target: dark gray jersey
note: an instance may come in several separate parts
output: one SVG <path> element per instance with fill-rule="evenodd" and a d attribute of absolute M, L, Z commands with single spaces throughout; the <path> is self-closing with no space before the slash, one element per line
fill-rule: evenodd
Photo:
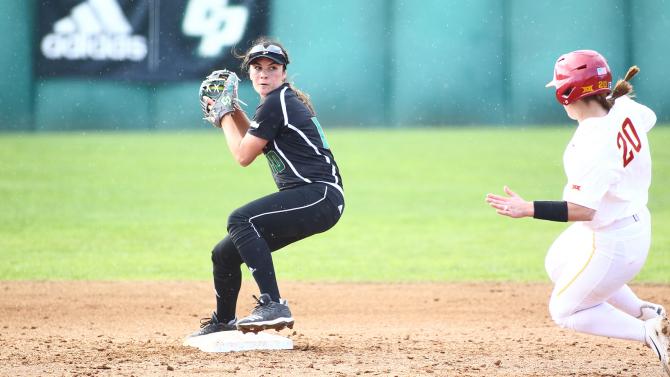
<path fill-rule="evenodd" d="M 342 191 L 343 186 L 339 170 L 318 120 L 300 100 L 288 84 L 284 84 L 268 94 L 263 102 L 257 108 L 249 129 L 248 133 L 268 141 L 263 151 L 269 163 L 274 179 L 279 190 L 290 188 L 310 183 L 319 182 L 337 186 Z"/>

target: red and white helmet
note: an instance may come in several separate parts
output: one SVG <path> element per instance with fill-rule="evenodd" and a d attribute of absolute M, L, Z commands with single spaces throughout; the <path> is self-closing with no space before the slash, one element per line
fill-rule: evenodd
<path fill-rule="evenodd" d="M 556 97 L 559 103 L 566 105 L 570 104 L 582 98 L 602 93 L 608 94 L 611 93 L 612 74 L 605 58 L 597 52 L 592 50 L 578 50 L 563 55 L 559 57 L 555 64 L 553 80 L 546 85 L 547 88 L 552 86 L 556 88 Z"/>

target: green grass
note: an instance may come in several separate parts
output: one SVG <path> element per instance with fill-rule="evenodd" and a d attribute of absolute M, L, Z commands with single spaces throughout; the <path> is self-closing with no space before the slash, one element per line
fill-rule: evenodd
<path fill-rule="evenodd" d="M 210 279 L 210 248 L 225 235 L 226 218 L 234 208 L 276 189 L 263 157 L 247 168 L 236 167 L 228 153 L 223 136 L 212 131 L 191 133 L 116 133 L 0 134 L 0 279 Z M 330 231 L 293 244 L 275 254 L 275 263 L 281 280 L 376 281 L 441 281 L 484 280 L 546 281 L 543 262 L 547 248 L 566 225 L 529 219 L 513 220 L 498 216 L 483 202 L 486 192 L 501 192 L 505 183 L 528 199 L 560 199 L 564 183 L 562 152 L 574 128 L 567 126 L 556 128 L 470 128 L 394 130 L 330 129 L 328 137 L 342 171 L 348 204 L 341 222 Z M 670 148 L 670 128 L 657 126 L 649 137 L 653 145 L 654 175 L 649 205 L 653 216 L 653 240 L 650 256 L 637 281 L 670 282 L 670 209 Z"/>

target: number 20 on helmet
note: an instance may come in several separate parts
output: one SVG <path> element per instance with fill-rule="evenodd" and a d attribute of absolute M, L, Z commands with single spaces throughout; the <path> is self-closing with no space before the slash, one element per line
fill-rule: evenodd
<path fill-rule="evenodd" d="M 568 105 L 582 98 L 603 93 L 607 94 L 611 93 L 612 75 L 609 67 L 604 57 L 597 52 L 592 50 L 578 50 L 563 55 L 559 57 L 555 64 L 553 80 L 546 85 L 546 87 L 556 87 L 556 100 L 563 105 Z"/>

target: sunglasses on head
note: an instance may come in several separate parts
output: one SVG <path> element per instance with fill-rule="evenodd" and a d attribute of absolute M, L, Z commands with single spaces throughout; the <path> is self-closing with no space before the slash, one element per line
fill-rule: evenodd
<path fill-rule="evenodd" d="M 278 54 L 284 56 L 286 56 L 285 55 L 282 49 L 278 46 L 271 44 L 267 46 L 262 45 L 264 44 L 260 44 L 255 46 L 250 50 L 248 54 L 249 56 L 257 54 L 264 54 L 271 53 Z"/>

